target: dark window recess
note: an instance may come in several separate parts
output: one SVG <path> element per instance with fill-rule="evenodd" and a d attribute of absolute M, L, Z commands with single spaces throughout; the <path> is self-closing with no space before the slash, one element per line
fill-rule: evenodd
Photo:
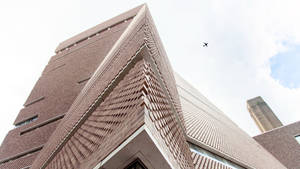
<path fill-rule="evenodd" d="M 37 120 L 38 119 L 38 115 L 36 115 L 23 121 L 16 124 L 15 125 L 16 128 L 20 127 L 33 122 Z"/>
<path fill-rule="evenodd" d="M 147 169 L 145 165 L 142 163 L 140 159 L 137 159 L 135 160 L 126 167 L 123 169 Z"/>
<path fill-rule="evenodd" d="M 29 155 L 41 150 L 43 148 L 43 144 L 42 146 L 37 147 L 24 152 L 20 153 L 16 155 L 5 159 L 1 159 L 0 161 L 0 165 L 1 164 L 14 160 L 15 160 L 24 156 Z"/>
<path fill-rule="evenodd" d="M 44 95 L 43 97 L 38 98 L 24 105 L 25 107 L 29 107 L 28 106 L 38 102 L 44 99 L 45 99 Z"/>
<path fill-rule="evenodd" d="M 41 127 L 42 127 L 50 123 L 54 122 L 63 118 L 65 114 L 63 114 L 58 116 L 57 116 L 47 120 L 34 126 L 28 128 L 20 132 L 20 135 L 22 135 L 29 132 Z"/>
<path fill-rule="evenodd" d="M 76 83 L 80 84 L 83 83 L 89 80 L 90 78 L 89 76 L 88 78 L 81 80 Z"/>

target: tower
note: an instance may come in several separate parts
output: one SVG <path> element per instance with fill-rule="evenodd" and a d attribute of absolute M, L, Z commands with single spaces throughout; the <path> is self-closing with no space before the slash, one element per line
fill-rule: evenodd
<path fill-rule="evenodd" d="M 248 111 L 249 111 L 251 116 L 257 125 L 261 132 L 265 132 L 281 126 L 283 125 L 281 122 L 262 98 L 263 97 L 257 96 L 259 97 L 256 97 L 247 101 L 247 105 Z"/>

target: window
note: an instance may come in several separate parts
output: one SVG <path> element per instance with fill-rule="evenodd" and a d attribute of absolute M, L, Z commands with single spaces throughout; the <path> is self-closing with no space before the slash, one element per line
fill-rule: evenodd
<path fill-rule="evenodd" d="M 203 156 L 207 157 L 208 158 L 218 162 L 222 164 L 232 168 L 235 169 L 244 169 L 244 168 L 224 158 L 218 155 L 212 153 L 204 149 L 203 149 L 200 147 L 191 143 L 189 143 L 190 147 L 190 149 L 191 151 Z"/>
<path fill-rule="evenodd" d="M 126 167 L 123 169 L 147 169 L 143 163 L 142 164 L 141 160 L 137 159 L 134 161 Z"/>
<path fill-rule="evenodd" d="M 32 126 L 28 128 L 25 128 L 27 129 L 21 131 L 20 134 L 21 135 L 22 135 L 29 132 L 41 127 L 42 127 L 49 124 L 50 123 L 52 123 L 63 118 L 65 114 L 61 114 L 63 115 L 59 115 L 49 119 L 34 126 Z M 34 121 L 37 119 L 37 115 L 36 118 Z"/>
<path fill-rule="evenodd" d="M 16 124 L 15 127 L 17 128 L 25 125 L 37 120 L 38 116 L 37 115 L 35 116 L 30 118 Z"/>
<path fill-rule="evenodd" d="M 295 136 L 296 141 L 300 144 L 300 135 L 296 135 L 298 136 Z"/>

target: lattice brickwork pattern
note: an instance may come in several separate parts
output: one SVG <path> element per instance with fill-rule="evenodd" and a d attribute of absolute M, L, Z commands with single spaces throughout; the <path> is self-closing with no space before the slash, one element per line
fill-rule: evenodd
<path fill-rule="evenodd" d="M 159 39 L 157 33 L 149 33 L 145 27 L 146 18 L 142 17 L 136 22 L 134 27 L 130 27 L 130 33 L 127 32 L 124 39 L 118 41 L 116 49 L 95 72 L 89 82 L 81 92 L 80 96 L 74 101 L 73 105 L 68 112 L 73 113 L 66 115 L 55 134 L 57 134 L 44 149 L 40 156 L 41 159 L 33 164 L 35 169 L 41 167 L 46 160 L 46 168 L 88 168 L 95 166 L 95 162 L 99 162 L 111 152 L 121 142 L 125 140 L 127 135 L 118 131 L 125 129 L 140 116 L 139 112 L 144 108 L 143 106 L 131 107 L 132 99 L 138 97 L 137 102 L 139 102 L 140 97 L 143 93 L 141 88 L 146 84 L 143 79 L 133 79 L 126 81 L 132 76 L 126 75 L 117 87 L 113 89 L 112 93 L 100 103 L 100 106 L 90 114 L 85 114 L 84 110 L 93 104 L 95 99 L 99 98 L 100 94 L 108 92 L 105 90 L 117 76 L 121 69 L 125 67 L 139 47 L 144 46 L 142 43 L 149 42 L 153 39 L 152 46 L 148 46 L 149 51 L 157 51 L 158 53 L 150 52 L 152 59 L 155 58 L 155 63 L 159 73 L 157 78 L 161 80 L 164 87 L 164 91 L 160 90 L 154 91 L 152 100 L 155 106 L 164 106 L 169 109 L 171 104 L 175 107 L 175 111 L 165 110 L 159 110 L 159 113 L 153 112 L 159 116 L 166 116 L 160 118 L 153 122 L 161 125 L 158 130 L 164 140 L 166 138 L 166 145 L 180 164 L 182 168 L 193 168 L 191 155 L 183 133 L 178 120 L 176 120 L 176 113 L 180 112 L 179 101 L 172 70 L 160 43 L 155 44 Z M 80 124 L 76 130 L 65 142 L 60 142 L 72 129 L 81 117 L 88 118 L 80 122 Z M 125 111 L 126 114 L 117 118 L 98 116 L 101 115 L 118 114 Z M 139 75 L 139 71 L 133 72 L 128 73 L 136 78 L 143 78 L 144 74 Z M 158 91 L 162 92 L 164 102 L 160 105 L 160 100 Z M 144 68 L 139 67 L 140 72 L 144 72 Z M 58 143 L 62 149 L 56 149 Z M 47 160 L 51 155 L 53 159 Z M 120 133 L 122 137 L 117 138 Z M 132 116 L 126 112 L 131 112 Z M 150 28 L 149 31 L 155 31 Z M 167 101 L 169 98 L 171 102 Z"/>
<path fill-rule="evenodd" d="M 187 130 L 187 135 L 192 138 L 204 144 L 237 160 L 251 166 L 251 167 L 263 169 L 265 168 L 267 163 L 272 169 L 280 168 L 284 168 L 280 163 L 256 142 L 239 128 L 224 117 L 225 115 L 221 113 L 206 107 L 204 105 L 200 106 L 200 104 L 194 103 L 187 99 L 182 96 L 181 100 L 183 111 L 184 119 L 186 124 Z"/>
<path fill-rule="evenodd" d="M 231 169 L 231 168 L 215 161 L 200 155 L 196 153 L 192 152 L 192 156 L 193 162 L 195 166 L 195 169 Z"/>
<path fill-rule="evenodd" d="M 103 143 L 105 139 L 109 139 L 109 136 L 113 134 L 118 135 L 119 128 L 124 126 L 120 125 L 128 119 L 132 119 L 133 116 L 137 116 L 136 112 L 137 113 L 142 111 L 142 95 L 141 90 L 144 77 L 142 72 L 143 68 L 142 62 L 139 62 L 124 78 L 109 95 L 86 120 L 80 127 L 77 131 L 64 146 L 47 167 L 48 169 L 69 168 L 77 168 L 80 163 L 94 152 L 98 150 L 99 146 Z"/>
<path fill-rule="evenodd" d="M 161 87 L 155 74 L 150 67 L 150 65 L 147 66 L 146 81 L 146 87 L 147 85 L 146 91 L 147 95 L 146 97 L 147 101 L 146 102 L 146 106 L 149 111 L 149 115 L 157 130 L 160 134 L 169 150 L 172 154 L 175 159 L 182 169 L 192 168 L 191 164 L 189 164 L 190 158 L 190 151 L 185 140 L 184 136 L 183 131 L 179 126 L 178 122 L 175 116 L 175 112 L 172 110 L 171 105 L 168 101 L 166 97 L 165 93 Z"/>
<path fill-rule="evenodd" d="M 126 65 L 142 45 L 143 41 L 142 37 L 143 33 L 140 28 L 142 27 L 144 21 L 140 21 L 134 28 L 130 34 L 124 38 L 124 43 L 120 44 L 117 49 L 111 54 L 112 56 L 108 57 L 104 64 L 100 66 L 86 85 L 81 92 L 75 101 L 62 121 L 58 126 L 56 131 L 54 131 L 55 137 L 51 137 L 47 144 L 42 151 L 39 156 L 39 160 L 35 160 L 32 168 L 40 168 L 47 160 L 56 149 L 57 145 L 60 145 L 62 141 L 65 137 L 72 129 L 75 124 L 84 116 L 87 109 L 89 109 L 101 94 L 108 92 L 103 92 L 111 82 L 115 79 L 117 75 Z M 105 149 L 105 153 L 109 153 L 109 149 Z M 126 139 L 123 136 L 122 139 Z"/>
<path fill-rule="evenodd" d="M 152 58 L 157 66 L 159 73 L 160 78 L 162 79 L 164 84 L 166 87 L 168 95 L 170 95 L 170 98 L 175 108 L 179 118 L 181 122 L 180 124 L 182 127 L 184 131 L 185 129 L 185 124 L 183 121 L 183 117 L 179 99 L 174 77 L 172 68 L 166 53 L 163 47 L 157 31 L 154 25 L 154 23 L 151 16 L 149 12 L 146 15 L 146 26 L 144 27 L 145 39 L 145 43 L 146 43 L 149 50 L 149 52 Z"/>

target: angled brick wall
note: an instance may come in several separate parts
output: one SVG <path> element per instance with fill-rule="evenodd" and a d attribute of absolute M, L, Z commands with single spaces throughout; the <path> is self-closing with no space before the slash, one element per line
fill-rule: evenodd
<path fill-rule="evenodd" d="M 293 123 L 270 131 L 260 135 L 255 136 L 254 139 L 268 151 L 289 169 L 296 169 L 300 168 L 300 144 L 296 141 L 295 136 L 299 136 L 300 134 L 300 121 Z"/>
<path fill-rule="evenodd" d="M 128 16 L 130 18 L 118 23 L 111 23 L 106 25 L 110 27 L 109 31 L 106 26 L 96 36 L 96 34 L 87 39 L 76 44 L 76 45 L 62 51 L 51 57 L 41 76 L 35 85 L 27 100 L 24 104 L 24 108 L 19 113 L 14 123 L 17 124 L 29 118 L 36 116 L 38 117 L 36 121 L 14 129 L 10 131 L 4 140 L 0 148 L 0 161 L 4 159 L 11 158 L 18 154 L 26 152 L 34 147 L 44 145 L 55 129 L 57 125 L 61 120 L 61 117 L 51 123 L 47 123 L 48 120 L 65 114 L 68 110 L 75 99 L 93 74 L 115 42 L 116 42 L 125 29 L 133 19 Z M 6 168 L 4 164 L 0 162 L 0 168 Z M 23 131 L 30 131 L 25 134 L 22 134 Z M 19 163 L 17 159 L 15 159 L 16 163 Z M 33 130 L 29 129 L 36 128 Z"/>
<path fill-rule="evenodd" d="M 205 149 L 207 149 L 212 152 L 246 168 L 254 168 L 261 169 L 270 168 L 274 169 L 276 168 L 280 169 L 285 168 L 282 164 L 260 145 L 256 141 L 243 131 L 222 112 L 217 108 L 200 93 L 194 88 L 177 75 L 176 80 L 178 90 L 181 102 L 183 113 L 184 121 L 186 125 L 188 138 L 197 142 Z"/>

